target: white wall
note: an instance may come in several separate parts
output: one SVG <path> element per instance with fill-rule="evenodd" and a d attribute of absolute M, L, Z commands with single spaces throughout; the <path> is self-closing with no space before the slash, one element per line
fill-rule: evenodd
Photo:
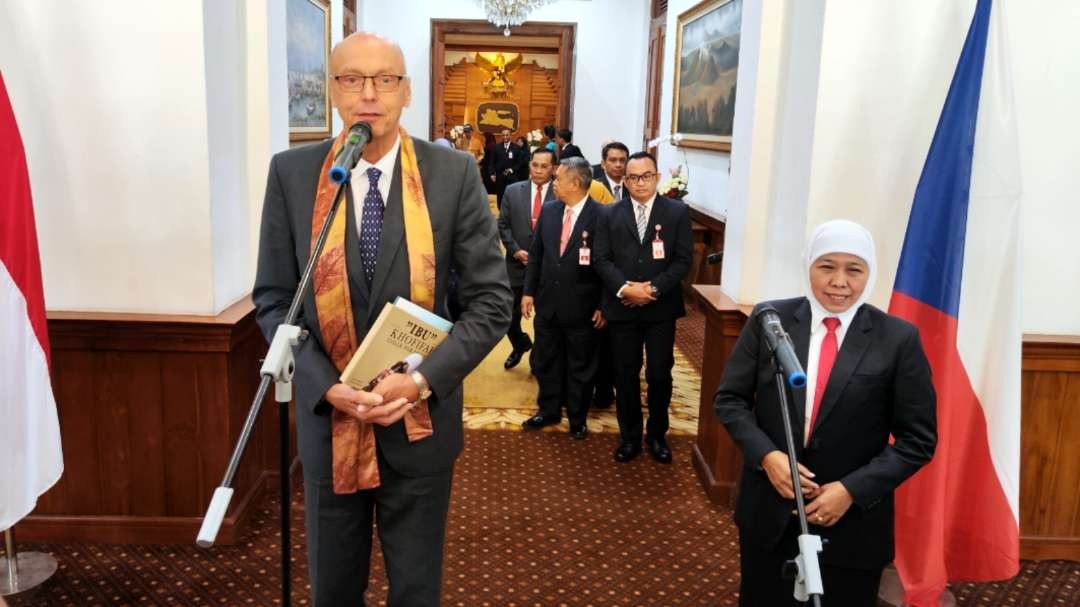
<path fill-rule="evenodd" d="M 729 210 L 732 192 L 729 154 L 673 146 L 667 142 L 659 144 L 655 152 L 661 172 L 666 176 L 669 169 L 682 165 L 687 167 L 689 176 L 687 201 L 713 216 L 725 217 Z M 671 135 L 676 34 L 679 14 L 696 5 L 701 0 L 669 0 L 668 7 L 663 66 L 661 76 L 661 98 L 659 135 Z M 756 2 L 744 2 L 743 13 L 744 24 L 748 23 L 746 13 L 750 12 L 750 28 L 744 27 L 741 36 L 740 67 L 737 85 L 737 104 L 748 105 L 743 102 L 744 91 L 752 97 L 752 86 L 744 89 L 745 85 L 753 83 L 754 69 L 754 57 L 750 57 L 749 70 L 744 50 L 756 42 L 756 28 L 754 24 L 759 22 L 760 8 Z M 636 150 L 637 145 L 631 145 L 631 150 Z M 647 52 L 643 60 L 648 59 Z"/>
<path fill-rule="evenodd" d="M 728 221 L 722 287 L 739 301 L 748 302 L 801 293 L 802 243 L 820 221 L 847 216 L 866 225 L 876 234 L 881 271 L 872 300 L 878 306 L 887 306 L 915 188 L 973 10 L 974 1 L 944 3 L 927 0 L 904 4 L 835 0 L 831 2 L 745 2 L 731 177 L 715 180 Z M 1071 148 L 1080 135 L 1073 108 L 1080 106 L 1080 41 L 1070 34 L 1080 25 L 1080 5 L 1062 0 L 1040 3 L 996 1 L 994 11 L 1003 11 L 1014 87 L 1018 144 L 1015 161 L 1021 167 L 1022 281 L 1022 329 L 1028 333 L 1080 335 L 1080 314 L 1073 311 L 1080 294 L 1080 249 L 1070 244 L 1080 227 L 1080 177 Z M 660 158 L 672 158 L 667 147 Z M 671 106 L 665 91 L 665 112 Z"/>
<path fill-rule="evenodd" d="M 39 233 L 46 304 L 49 309 L 207 313 L 213 309 L 213 285 L 208 132 L 202 3 L 193 2 L 159 3 L 150 11 L 142 1 L 120 2 L 5 2 L 0 5 L 0 63 L 27 153 Z"/>
<path fill-rule="evenodd" d="M 245 31 L 243 3 L 203 0 L 207 122 L 210 190 L 210 220 L 213 254 L 213 311 L 220 311 L 250 291 L 251 286 L 248 278 L 255 271 L 249 255 L 248 204 L 246 90 L 245 84 L 246 68 L 245 39 L 236 33 Z"/>
<path fill-rule="evenodd" d="M 137 0 L 105 2 L 77 1 L 0 3 L 0 62 L 27 153 L 39 231 L 46 302 L 49 309 L 214 315 L 250 291 L 266 170 L 271 154 L 287 146 L 287 120 L 284 39 L 284 0 L 211 0 L 154 5 L 152 10 Z"/>
<path fill-rule="evenodd" d="M 1075 116 L 1080 103 L 1080 42 L 1075 33 L 1080 30 L 1080 3 L 1065 0 L 1037 3 L 1008 0 L 1005 5 L 1010 49 L 1013 57 L 1012 72 L 1019 144 L 1018 150 L 1023 188 L 1021 247 L 1023 276 L 1022 293 L 1023 330 L 1030 333 L 1080 335 L 1080 312 L 1076 303 L 1080 298 L 1080 248 L 1076 243 L 1080 228 L 1080 172 L 1077 168 L 1076 144 L 1080 139 L 1080 123 Z"/>
<path fill-rule="evenodd" d="M 649 2 L 645 0 L 559 0 L 530 14 L 530 21 L 573 23 L 577 25 L 575 47 L 574 91 L 572 96 L 574 141 L 591 162 L 598 162 L 602 142 L 608 139 L 621 140 L 634 150 L 642 135 L 644 123 L 644 89 L 648 39 Z M 402 0 L 396 1 L 360 0 L 359 29 L 381 34 L 397 41 L 405 52 L 408 71 L 412 77 L 412 105 L 402 115 L 402 124 L 413 135 L 426 138 L 429 134 L 430 114 L 430 19 L 485 19 L 483 11 L 474 0 Z"/>

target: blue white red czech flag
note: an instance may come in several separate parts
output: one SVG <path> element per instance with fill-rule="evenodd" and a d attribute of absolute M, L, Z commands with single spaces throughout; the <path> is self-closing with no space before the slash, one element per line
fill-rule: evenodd
<path fill-rule="evenodd" d="M 900 487 L 896 495 L 896 563 L 909 605 L 936 605 L 947 581 L 1008 579 L 1017 573 L 1019 564 L 1019 510 L 1021 329 L 1020 324 L 1019 179 L 1015 159 L 1016 139 L 1011 86 L 1005 61 L 1000 16 L 992 13 L 990 0 L 978 1 L 914 196 L 889 311 L 919 326 L 937 393 L 938 445 L 933 461 Z"/>

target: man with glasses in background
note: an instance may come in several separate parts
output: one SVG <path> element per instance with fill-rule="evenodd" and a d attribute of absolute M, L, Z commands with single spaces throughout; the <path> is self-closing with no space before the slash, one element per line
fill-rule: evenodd
<path fill-rule="evenodd" d="M 638 456 L 642 450 L 643 426 L 639 380 L 643 347 L 647 358 L 646 376 L 649 416 L 644 437 L 653 458 L 662 463 L 670 463 L 672 455 L 665 438 L 669 425 L 668 410 L 671 398 L 676 319 L 685 315 L 681 282 L 690 270 L 692 259 L 692 238 L 688 205 L 656 194 L 658 174 L 655 158 L 645 151 L 629 155 L 624 181 L 631 196 L 606 208 L 597 236 L 594 264 L 604 283 L 608 296 L 603 303 L 603 315 L 607 321 L 614 357 L 614 381 L 616 393 L 616 411 L 620 429 L 620 443 L 614 454 L 616 462 L 629 462 Z"/>
<path fill-rule="evenodd" d="M 335 190 L 327 175 L 351 125 L 365 121 L 373 134 L 351 176 L 351 193 L 333 218 L 324 250 L 314 265 L 313 289 L 304 300 L 299 323 L 310 334 L 296 350 L 296 431 L 303 472 L 310 580 L 315 606 L 362 604 L 368 581 L 374 522 L 378 529 L 389 582 L 388 604 L 436 606 L 440 599 L 443 547 L 454 463 L 463 446 L 461 381 L 486 355 L 508 329 L 512 296 L 482 181 L 472 157 L 409 136 L 398 122 L 412 95 L 403 53 L 397 44 L 369 33 L 355 33 L 337 45 L 330 58 L 330 97 L 346 128 L 334 139 L 281 152 L 272 158 L 265 196 L 254 297 L 258 323 L 268 339 L 283 320 L 318 233 L 328 215 Z M 385 304 L 400 296 L 441 316 L 447 317 L 447 286 L 450 267 L 457 267 L 462 313 L 448 337 L 411 373 L 388 374 L 370 393 L 339 383 L 339 376 Z"/>

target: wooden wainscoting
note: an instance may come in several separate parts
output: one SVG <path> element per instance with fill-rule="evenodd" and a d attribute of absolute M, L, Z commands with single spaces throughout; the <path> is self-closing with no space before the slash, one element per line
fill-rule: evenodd
<path fill-rule="evenodd" d="M 1022 356 L 1020 515 L 1021 557 L 1027 559 L 1063 559 L 1080 561 L 1080 414 L 1080 337 L 1027 335 L 1024 339 Z M 695 299 L 707 318 L 697 440 L 693 450 L 693 461 L 704 489 L 713 502 L 733 507 L 741 468 L 741 454 L 714 416 L 712 402 L 728 357 L 751 308 L 737 304 L 713 285 L 694 285 Z"/>
<path fill-rule="evenodd" d="M 123 543 L 193 543 L 205 509 L 222 476 L 259 383 L 259 359 L 265 354 L 266 344 L 254 321 L 254 306 L 247 297 L 217 316 L 199 316 L 49 312 L 48 326 L 52 347 L 52 379 L 60 420 L 65 469 L 61 480 L 39 500 L 37 509 L 17 527 L 21 539 L 45 541 L 97 541 Z M 234 483 L 235 494 L 217 541 L 228 545 L 237 539 L 261 490 L 277 486 L 277 406 L 270 397 L 264 404 Z"/>
<path fill-rule="evenodd" d="M 1080 560 L 1080 337 L 1034 336 L 1025 336 L 1023 350 L 1021 396 L 1022 407 L 1021 430 L 1021 557 L 1031 559 L 1059 559 Z"/>
<path fill-rule="evenodd" d="M 683 283 L 684 291 L 689 300 L 693 301 L 698 296 L 693 289 L 693 285 L 719 285 L 721 281 L 721 264 L 707 264 L 706 259 L 709 254 L 724 251 L 724 239 L 726 222 L 724 218 L 713 215 L 708 211 L 689 202 L 692 226 L 693 248 L 693 259 L 691 269 Z"/>

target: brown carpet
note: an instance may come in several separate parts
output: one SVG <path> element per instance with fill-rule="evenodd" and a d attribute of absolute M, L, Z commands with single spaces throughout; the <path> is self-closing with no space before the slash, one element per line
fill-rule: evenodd
<path fill-rule="evenodd" d="M 595 435 L 580 443 L 561 433 L 469 431 L 465 451 L 457 467 L 446 549 L 444 604 L 453 606 L 566 605 L 736 605 L 738 581 L 737 536 L 728 510 L 712 506 L 703 495 L 688 459 L 691 438 L 672 437 L 676 463 L 665 467 L 644 457 L 628 465 L 617 465 L 610 459 L 615 437 Z M 36 595 L 12 602 L 12 606 L 217 605 L 275 605 L 278 593 L 277 501 L 270 496 L 261 502 L 252 531 L 236 546 L 202 550 L 192 546 L 118 546 L 89 544 L 25 545 L 21 549 L 51 552 L 60 562 L 60 570 Z M 1078 605 L 1080 563 L 1025 561 L 1021 575 L 1006 584 L 959 584 L 954 588 L 960 605 Z M 294 498 L 294 605 L 308 605 L 299 495 Z M 375 557 L 368 602 L 383 605 L 387 592 L 381 557 Z"/>

